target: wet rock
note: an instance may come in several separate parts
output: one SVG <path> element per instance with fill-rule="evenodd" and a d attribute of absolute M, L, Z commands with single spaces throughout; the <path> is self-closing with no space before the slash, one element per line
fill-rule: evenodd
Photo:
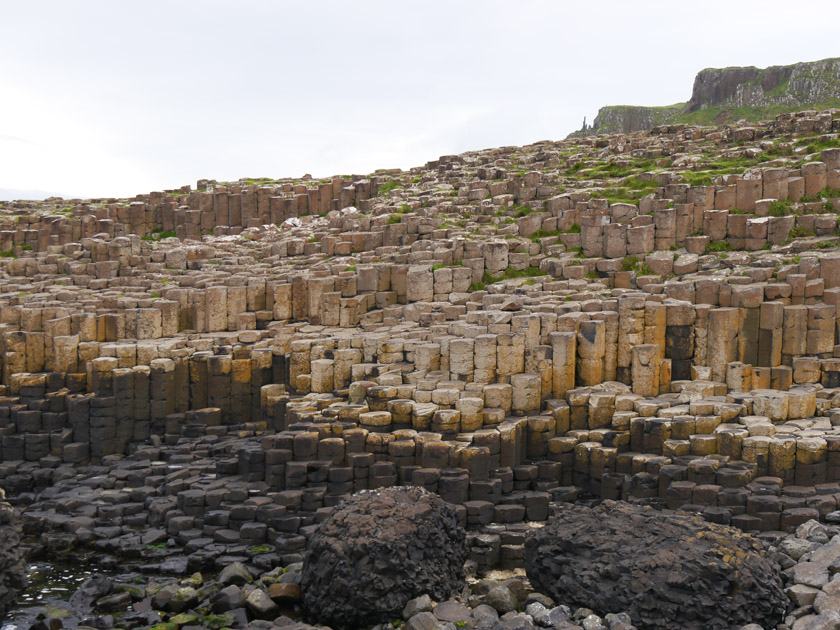
<path fill-rule="evenodd" d="M 193 625 L 198 623 L 200 619 L 198 615 L 189 613 L 180 613 L 169 618 L 168 623 L 173 624 L 177 627 L 180 628 L 184 626 L 188 626 Z"/>
<path fill-rule="evenodd" d="M 153 598 L 153 606 L 159 610 L 165 610 L 176 613 L 180 613 L 196 605 L 199 600 L 199 594 L 193 587 L 181 587 L 175 584 L 162 588 Z"/>
<path fill-rule="evenodd" d="M 252 578 L 245 565 L 239 562 L 234 562 L 224 567 L 218 577 L 218 582 L 225 586 L 232 584 L 240 586 L 251 582 Z"/>
<path fill-rule="evenodd" d="M 100 609 L 107 612 L 116 612 L 124 610 L 131 604 L 132 600 L 131 595 L 126 592 L 121 592 L 110 595 L 101 598 L 96 601 L 96 606 Z"/>
<path fill-rule="evenodd" d="M 189 558 L 182 556 L 177 556 L 168 558 L 162 562 L 159 569 L 162 574 L 169 575 L 182 575 L 188 572 Z"/>
<path fill-rule="evenodd" d="M 270 585 L 268 593 L 269 597 L 278 604 L 287 604 L 296 602 L 300 599 L 301 593 L 299 585 L 292 583 L 275 583 Z"/>
<path fill-rule="evenodd" d="M 245 596 L 245 605 L 257 618 L 266 619 L 273 618 L 279 611 L 278 607 L 265 591 L 261 589 L 254 589 Z"/>
<path fill-rule="evenodd" d="M 0 489 L 0 618 L 2 618 L 8 608 L 13 604 L 18 593 L 25 585 L 25 570 L 23 553 L 20 541 L 21 532 L 20 525 L 15 519 L 13 508 L 4 500 L 5 496 L 2 489 Z"/>
<path fill-rule="evenodd" d="M 601 614 L 627 612 L 635 625 L 653 628 L 728 629 L 732 626 L 755 622 L 774 628 L 781 620 L 787 606 L 777 565 L 769 559 L 762 544 L 752 537 L 732 528 L 707 523 L 696 515 L 661 511 L 607 501 L 595 509 L 575 505 L 563 510 L 544 527 L 530 533 L 525 545 L 525 565 L 528 576 L 535 589 L 569 604 L 588 605 Z"/>
<path fill-rule="evenodd" d="M 311 618 L 336 628 L 347 628 L 391 621 L 398 618 L 409 601 L 422 594 L 429 594 L 434 600 L 443 601 L 463 586 L 466 551 L 466 534 L 458 525 L 455 511 L 436 495 L 417 487 L 393 487 L 381 490 L 357 493 L 337 507 L 313 536 L 306 554 L 301 579 L 302 601 L 306 614 Z"/>
<path fill-rule="evenodd" d="M 69 602 L 73 607 L 84 610 L 88 609 L 92 606 L 93 602 L 109 594 L 113 587 L 112 580 L 106 576 L 95 574 L 86 580 L 71 596 Z"/>

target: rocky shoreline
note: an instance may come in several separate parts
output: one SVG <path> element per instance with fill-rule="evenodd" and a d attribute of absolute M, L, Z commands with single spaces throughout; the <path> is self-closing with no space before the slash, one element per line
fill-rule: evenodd
<path fill-rule="evenodd" d="M 24 627 L 36 630 L 70 627 L 108 629 L 243 628 L 308 628 L 301 603 L 301 583 L 307 536 L 296 553 L 281 554 L 274 544 L 249 545 L 239 540 L 226 545 L 164 530 L 134 530 L 108 538 L 96 526 L 87 531 L 79 516 L 63 515 L 63 532 L 44 532 L 35 537 L 38 509 L 67 505 L 60 483 L 34 500 L 24 514 L 30 555 L 94 560 L 108 574 L 118 569 L 130 580 L 94 574 L 69 599 L 66 606 L 53 606 L 40 612 L 39 619 Z M 606 612 L 595 591 L 588 606 L 580 600 L 554 598 L 534 587 L 522 568 L 482 570 L 474 557 L 464 563 L 468 578 L 450 597 L 439 603 L 423 592 L 385 624 L 357 623 L 352 627 L 390 629 L 404 625 L 412 630 L 475 628 L 481 630 L 511 630 L 535 627 L 596 630 L 623 630 L 660 627 L 649 622 L 634 625 L 629 610 Z M 809 520 L 790 533 L 766 532 L 757 534 L 757 549 L 765 548 L 768 561 L 776 566 L 783 583 L 787 607 L 778 625 L 745 625 L 748 629 L 807 630 L 832 627 L 840 621 L 840 594 L 835 577 L 840 571 L 840 514 L 831 513 L 824 524 Z M 67 478 L 67 488 L 96 487 L 94 481 L 113 480 L 120 467 L 92 469 L 87 477 Z M 597 520 L 601 502 L 594 501 L 595 508 L 553 505 L 554 521 L 576 511 L 591 512 Z M 499 528 L 493 524 L 469 529 L 469 539 L 485 537 Z M 332 510 L 325 510 L 307 531 L 311 539 Z M 669 514 L 688 514 L 692 512 L 650 511 L 654 525 Z M 638 509 L 629 504 L 605 502 L 608 510 Z M 651 570 L 652 579 L 673 582 L 673 576 L 664 576 Z M 530 523 L 533 539 L 545 523 Z M 125 536 L 142 536 L 135 545 L 128 545 Z M 641 534 L 628 532 L 629 546 Z"/>
<path fill-rule="evenodd" d="M 5 492 L 0 488 L 0 619 L 13 604 L 17 595 L 24 585 L 24 556 L 21 544 L 21 531 L 12 506 L 5 501 Z"/>

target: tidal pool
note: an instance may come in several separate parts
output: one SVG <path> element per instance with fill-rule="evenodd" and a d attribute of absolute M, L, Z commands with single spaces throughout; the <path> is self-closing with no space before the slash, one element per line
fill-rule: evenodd
<path fill-rule="evenodd" d="M 96 567 L 89 567 L 79 564 L 37 561 L 27 564 L 27 587 L 19 596 L 15 605 L 8 613 L 0 626 L 0 630 L 25 630 L 41 616 L 57 617 L 61 619 L 65 628 L 76 627 L 83 617 L 89 616 L 89 611 L 74 610 L 68 603 L 70 596 L 89 578 L 95 574 L 104 574 L 113 577 L 112 572 Z"/>

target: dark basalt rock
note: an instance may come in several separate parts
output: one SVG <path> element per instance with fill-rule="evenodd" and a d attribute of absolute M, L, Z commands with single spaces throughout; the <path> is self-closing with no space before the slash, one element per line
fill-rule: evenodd
<path fill-rule="evenodd" d="M 5 494 L 0 488 L 0 620 L 14 602 L 18 593 L 25 585 L 25 567 L 20 538 L 21 532 L 19 524 L 15 521 L 13 508 L 5 500 Z"/>
<path fill-rule="evenodd" d="M 338 628 L 369 626 L 398 619 L 408 601 L 422 594 L 429 594 L 434 600 L 443 601 L 464 586 L 464 563 L 467 555 L 466 534 L 457 524 L 455 511 L 438 496 L 417 487 L 392 487 L 386 489 L 359 492 L 345 501 L 323 522 L 311 541 L 304 560 L 301 587 L 304 611 L 310 619 Z"/>
<path fill-rule="evenodd" d="M 777 564 L 769 558 L 762 543 L 737 529 L 708 523 L 694 514 L 659 511 L 646 507 L 608 501 L 595 508 L 571 506 L 550 520 L 546 527 L 532 532 L 526 540 L 524 559 L 527 575 L 535 589 L 568 606 L 587 606 L 602 615 L 627 611 L 638 628 L 726 629 L 752 623 L 774 628 L 781 620 L 787 605 Z"/>

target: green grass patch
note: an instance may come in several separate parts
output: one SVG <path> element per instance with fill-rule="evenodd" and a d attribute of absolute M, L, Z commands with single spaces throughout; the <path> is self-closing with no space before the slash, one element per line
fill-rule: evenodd
<path fill-rule="evenodd" d="M 401 187 L 403 185 L 401 183 L 395 180 L 390 180 L 378 188 L 377 192 L 377 196 L 381 196 L 387 194 L 396 189 Z"/>
<path fill-rule="evenodd" d="M 804 138 L 796 142 L 797 146 L 805 146 L 808 153 L 813 153 L 820 152 L 823 150 L 831 148 L 840 148 L 840 139 L 835 139 L 824 141 L 815 140 Z"/>
<path fill-rule="evenodd" d="M 166 238 L 175 237 L 176 235 L 174 231 L 163 232 L 161 228 L 157 228 L 151 233 L 140 238 L 143 240 L 150 241 L 158 241 Z"/>
<path fill-rule="evenodd" d="M 705 249 L 706 254 L 723 252 L 727 252 L 732 250 L 731 244 L 727 241 L 717 241 L 708 243 Z"/>
<path fill-rule="evenodd" d="M 639 265 L 640 261 L 637 257 L 633 256 L 628 256 L 622 259 L 621 266 L 621 270 L 627 272 L 634 271 Z"/>
<path fill-rule="evenodd" d="M 789 234 L 789 240 L 796 238 L 800 238 L 811 237 L 815 236 L 815 231 L 806 229 L 799 225 L 795 225 L 791 230 Z"/>
<path fill-rule="evenodd" d="M 694 112 L 676 115 L 669 123 L 674 124 L 680 123 L 706 125 L 721 125 L 731 121 L 742 119 L 749 121 L 771 120 L 778 114 L 794 112 L 802 109 L 801 105 L 779 104 L 761 107 L 752 107 L 746 106 L 742 107 L 710 106 Z M 822 110 L 840 107 L 840 99 L 829 99 L 823 102 L 810 104 L 808 109 Z"/>
<path fill-rule="evenodd" d="M 517 270 L 509 267 L 503 272 L 499 274 L 491 274 L 485 271 L 482 278 L 482 282 L 485 286 L 493 283 L 511 279 L 522 278 L 528 278 L 541 277 L 549 274 L 547 272 L 538 268 L 530 266 L 523 270 Z"/>
<path fill-rule="evenodd" d="M 779 217 L 787 216 L 793 212 L 793 202 L 789 200 L 782 201 L 774 201 L 770 206 L 768 212 L 770 216 Z"/>
<path fill-rule="evenodd" d="M 546 230 L 540 229 L 533 233 L 528 238 L 534 242 L 537 243 L 543 238 L 558 236 L 564 233 L 563 231 L 559 230 Z"/>
<path fill-rule="evenodd" d="M 513 210 L 513 216 L 518 218 L 525 217 L 537 211 L 529 206 L 523 206 L 515 206 Z"/>

